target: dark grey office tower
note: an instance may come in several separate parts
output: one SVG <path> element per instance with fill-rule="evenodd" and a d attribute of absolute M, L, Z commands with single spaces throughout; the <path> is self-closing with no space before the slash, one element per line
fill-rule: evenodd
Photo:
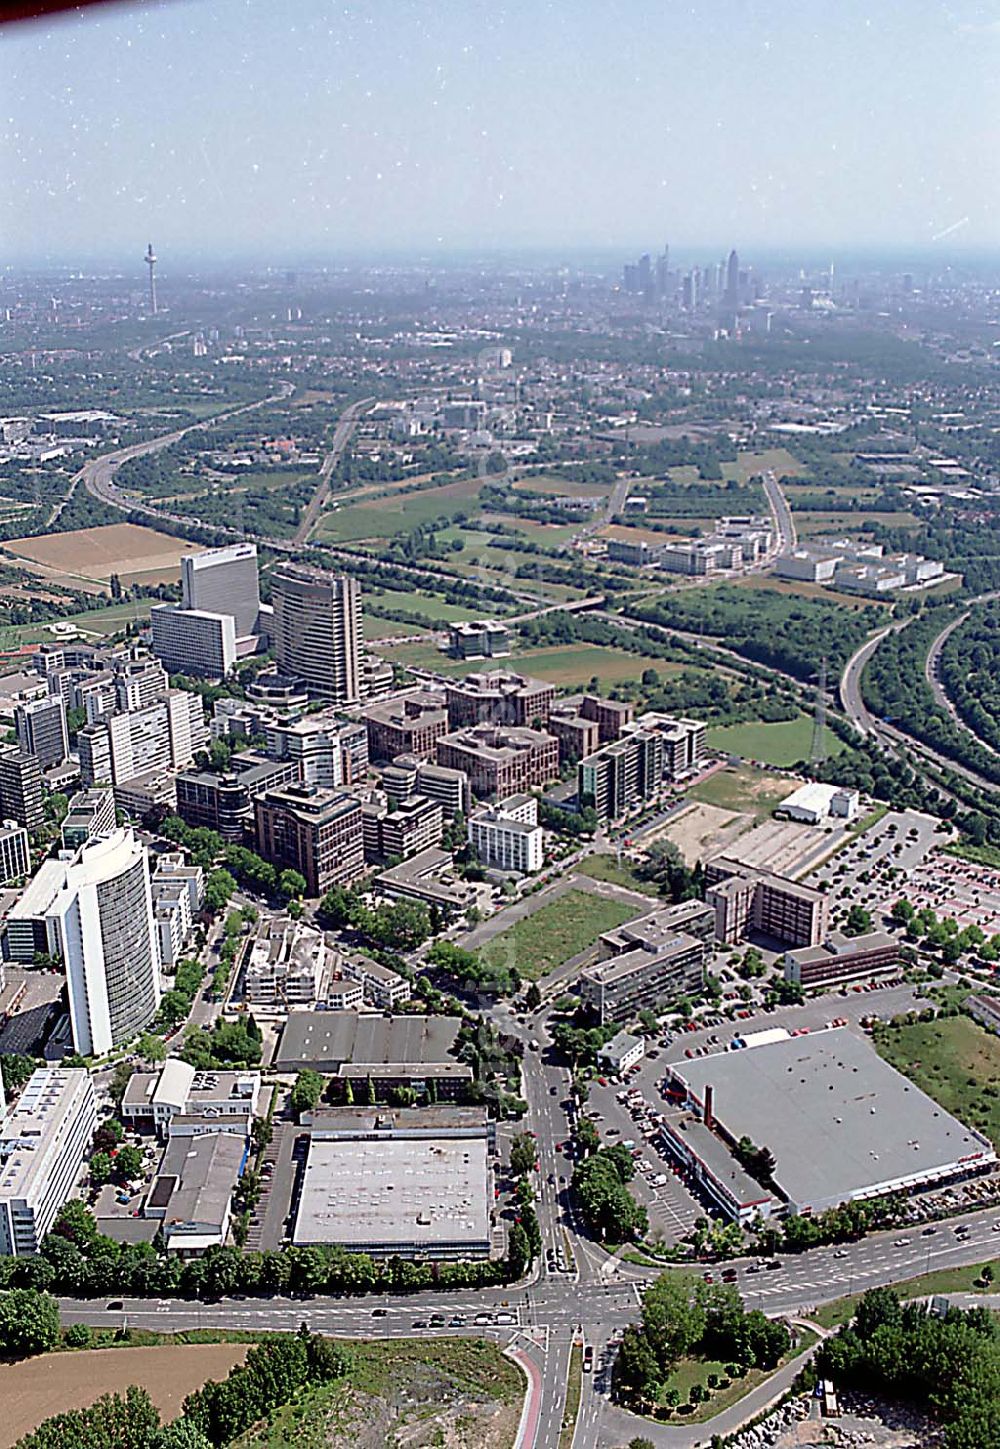
<path fill-rule="evenodd" d="M 737 251 L 733 249 L 729 254 L 726 272 L 726 290 L 727 300 L 736 301 L 738 296 L 739 286 L 739 263 Z"/>
<path fill-rule="evenodd" d="M 64 700 L 58 696 L 50 696 L 15 707 L 15 728 L 18 744 L 23 753 L 34 756 L 43 770 L 62 763 L 68 758 L 69 746 Z"/>
<path fill-rule="evenodd" d="M 12 819 L 32 831 L 42 825 L 44 816 L 41 769 L 38 759 L 23 752 L 17 744 L 0 745 L 0 819 Z"/>

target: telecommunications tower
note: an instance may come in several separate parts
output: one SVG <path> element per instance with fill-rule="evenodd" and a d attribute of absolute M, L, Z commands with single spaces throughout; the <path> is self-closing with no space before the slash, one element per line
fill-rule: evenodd
<path fill-rule="evenodd" d="M 151 315 L 156 315 L 158 310 L 156 289 L 155 268 L 157 259 L 151 241 L 148 245 L 144 259 L 149 269 L 149 303 Z"/>

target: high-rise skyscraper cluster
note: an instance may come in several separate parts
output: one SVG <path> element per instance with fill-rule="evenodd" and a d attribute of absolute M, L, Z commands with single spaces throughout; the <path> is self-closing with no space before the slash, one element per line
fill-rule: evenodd
<path fill-rule="evenodd" d="M 725 259 L 681 271 L 671 269 L 669 247 L 665 245 L 661 254 L 653 261 L 648 253 L 624 265 L 622 286 L 625 293 L 640 297 L 647 303 L 678 307 L 687 312 L 696 312 L 705 307 L 734 309 L 753 300 L 756 292 L 751 273 L 740 268 L 738 253 L 733 248 Z"/>

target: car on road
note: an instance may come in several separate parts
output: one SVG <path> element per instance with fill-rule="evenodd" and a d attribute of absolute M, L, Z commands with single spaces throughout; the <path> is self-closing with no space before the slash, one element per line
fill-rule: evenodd
<path fill-rule="evenodd" d="M 836 1250 L 833 1255 L 835 1259 L 840 1259 L 845 1258 L 847 1254 L 846 1250 L 841 1248 Z"/>
<path fill-rule="evenodd" d="M 465 1322 L 464 1318 L 458 1315 L 454 1315 L 449 1321 L 448 1326 L 451 1328 L 458 1328 L 463 1327 Z"/>
<path fill-rule="evenodd" d="M 515 1314 L 508 1312 L 498 1312 L 495 1320 L 498 1325 L 511 1325 L 516 1324 L 517 1320 Z"/>
<path fill-rule="evenodd" d="M 444 1315 L 438 1314 L 433 1314 L 429 1321 L 429 1326 L 432 1328 L 444 1327 L 446 1322 Z"/>
<path fill-rule="evenodd" d="M 387 1316 L 388 1310 L 383 1307 L 378 1307 L 373 1309 L 371 1315 L 372 1318 L 378 1318 Z"/>
<path fill-rule="evenodd" d="M 766 1269 L 771 1271 L 780 1270 L 783 1266 L 780 1260 L 772 1260 L 766 1263 Z"/>
<path fill-rule="evenodd" d="M 583 1353 L 582 1368 L 584 1372 L 591 1372 L 593 1365 L 594 1351 L 592 1345 L 585 1345 Z"/>
<path fill-rule="evenodd" d="M 908 1238 L 899 1238 L 894 1240 L 893 1246 L 898 1247 L 908 1246 L 911 1240 Z"/>
<path fill-rule="evenodd" d="M 933 1226 L 929 1226 L 922 1230 L 921 1235 L 927 1237 L 935 1235 L 938 1233 L 938 1229 Z M 996 1226 L 1000 1227 L 1000 1223 Z"/>
<path fill-rule="evenodd" d="M 492 1316 L 488 1313 L 478 1313 L 474 1319 L 474 1324 L 477 1326 L 483 1326 L 491 1324 L 493 1321 Z"/>
<path fill-rule="evenodd" d="M 123 1300 L 117 1299 L 109 1301 L 106 1305 L 106 1311 L 124 1311 L 124 1304 Z"/>

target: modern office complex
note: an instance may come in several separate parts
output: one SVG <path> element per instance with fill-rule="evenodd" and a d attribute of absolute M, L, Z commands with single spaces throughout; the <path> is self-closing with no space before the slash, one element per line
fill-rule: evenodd
<path fill-rule="evenodd" d="M 306 879 L 308 895 L 320 896 L 335 885 L 349 886 L 364 873 L 364 852 L 361 802 L 351 794 L 303 784 L 292 784 L 267 791 L 254 800 L 256 843 L 258 852 L 280 870 L 288 868 L 299 872 Z"/>
<path fill-rule="evenodd" d="M 272 575 L 272 595 L 274 611 L 273 635 L 276 665 L 280 673 L 302 680 L 311 694 L 342 704 L 357 703 L 362 697 L 362 658 L 363 646 L 361 589 L 356 579 L 296 565 L 281 564 Z"/>
<path fill-rule="evenodd" d="M 82 781 L 87 787 L 99 784 L 123 785 L 138 776 L 154 771 L 179 770 L 190 764 L 196 751 L 206 748 L 208 741 L 208 730 L 200 695 L 180 690 L 169 690 L 148 704 L 115 713 L 80 730 L 78 740 Z"/>
<path fill-rule="evenodd" d="M 89 840 L 113 830 L 116 822 L 114 795 L 112 790 L 105 786 L 95 786 L 71 796 L 67 813 L 62 822 L 61 832 L 64 849 L 75 850 Z"/>
<path fill-rule="evenodd" d="M 18 744 L 0 744 L 0 818 L 13 820 L 31 831 L 41 826 L 44 819 L 41 767 L 37 758 L 22 751 Z"/>
<path fill-rule="evenodd" d="M 454 658 L 465 659 L 505 657 L 510 654 L 510 629 L 503 624 L 489 619 L 472 622 L 462 622 L 449 625 L 449 652 Z"/>
<path fill-rule="evenodd" d="M 232 756 L 226 771 L 200 770 L 185 771 L 177 777 L 177 812 L 190 826 L 212 828 L 229 841 L 239 842 L 253 823 L 253 803 L 256 797 L 269 789 L 298 782 L 298 772 L 294 762 L 268 759 L 248 752 Z"/>
<path fill-rule="evenodd" d="M 794 946 L 817 946 L 826 937 L 830 902 L 822 892 L 770 872 L 748 867 L 724 857 L 717 857 L 706 865 L 706 902 L 715 912 L 715 934 L 718 941 L 739 942 L 751 930 Z"/>
<path fill-rule="evenodd" d="M 619 819 L 637 807 L 655 800 L 661 791 L 696 773 L 704 754 L 706 729 L 701 722 L 646 714 L 633 723 L 625 724 L 622 736 L 581 761 L 578 767 L 578 794 L 581 805 L 592 806 L 602 820 Z"/>
<path fill-rule="evenodd" d="M 50 696 L 19 705 L 15 708 L 14 721 L 18 745 L 24 754 L 34 756 L 43 770 L 62 763 L 68 758 L 69 746 L 65 705 L 60 695 Z"/>
<path fill-rule="evenodd" d="M 257 633 L 260 605 L 257 548 L 254 543 L 238 543 L 196 554 L 183 555 L 181 562 L 182 609 L 233 617 L 236 640 L 246 639 Z"/>
<path fill-rule="evenodd" d="M 31 962 L 37 950 L 61 958 L 66 970 L 74 1049 L 82 1055 L 100 1056 L 131 1040 L 155 1015 L 160 999 L 159 960 L 146 850 L 129 830 L 117 829 L 110 834 L 85 843 L 70 860 L 47 860 L 7 917 L 7 937 L 10 959 Z"/>
<path fill-rule="evenodd" d="M 58 1213 L 72 1193 L 97 1124 L 94 1089 L 89 1072 L 84 1069 L 37 1068 L 28 1081 L 16 1105 L 0 1123 L 0 1255 L 23 1256 L 36 1254 Z"/>
<path fill-rule="evenodd" d="M 448 681 L 445 686 L 449 721 L 452 728 L 482 724 L 543 728 L 556 695 L 554 686 L 544 681 L 523 676 L 510 671 L 496 670 L 466 675 L 462 680 Z"/>
<path fill-rule="evenodd" d="M 537 821 L 537 801 L 535 797 L 522 795 L 508 798 L 499 805 L 482 807 L 469 816 L 467 828 L 469 841 L 479 861 L 487 867 L 527 875 L 541 869 L 544 858 L 544 831 Z"/>
<path fill-rule="evenodd" d="M 166 603 L 153 606 L 151 610 L 151 649 L 170 673 L 221 680 L 231 671 L 237 659 L 235 624 L 233 615 L 197 610 L 188 610 Z"/>
<path fill-rule="evenodd" d="M 541 730 L 525 727 L 501 727 L 485 724 L 446 734 L 439 739 L 436 746 L 437 763 L 447 768 L 463 771 L 468 777 L 472 793 L 479 798 L 498 801 L 548 783 L 559 775 L 559 745 L 555 737 Z"/>
<path fill-rule="evenodd" d="M 0 885 L 26 877 L 30 871 L 30 854 L 28 833 L 24 828 L 11 821 L 0 824 Z"/>
<path fill-rule="evenodd" d="M 785 979 L 800 985 L 807 991 L 895 970 L 900 962 L 900 944 L 891 934 L 879 931 L 851 937 L 833 931 L 821 944 L 787 952 L 781 959 Z"/>
<path fill-rule="evenodd" d="M 433 759 L 436 741 L 448 731 L 448 715 L 444 695 L 437 690 L 424 689 L 373 703 L 366 708 L 363 715 L 367 729 L 369 758 L 375 762 L 392 760 L 401 753 L 429 760 Z"/>
<path fill-rule="evenodd" d="M 383 792 L 373 792 L 375 797 L 362 806 L 365 859 L 374 863 L 384 863 L 392 859 L 403 860 L 440 844 L 443 832 L 443 813 L 441 804 L 421 795 L 413 795 L 391 806 Z"/>
<path fill-rule="evenodd" d="M 579 988 L 582 1000 L 594 1010 L 601 1022 L 626 1020 L 644 1007 L 655 1009 L 669 1004 L 688 992 L 695 993 L 702 989 L 707 948 L 713 934 L 713 912 L 697 900 L 663 908 L 604 934 L 600 939 L 600 961 L 580 973 Z"/>

